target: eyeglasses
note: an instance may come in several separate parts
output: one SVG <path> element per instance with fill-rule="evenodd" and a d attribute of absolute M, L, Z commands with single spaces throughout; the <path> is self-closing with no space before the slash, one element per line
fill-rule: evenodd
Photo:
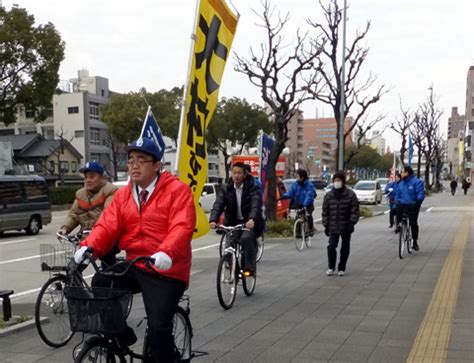
<path fill-rule="evenodd" d="M 137 159 L 129 159 L 127 163 L 127 165 L 130 167 L 134 167 L 132 166 L 137 165 L 140 167 L 144 165 L 145 163 L 156 162 L 153 160 L 147 160 L 139 158 Z"/>

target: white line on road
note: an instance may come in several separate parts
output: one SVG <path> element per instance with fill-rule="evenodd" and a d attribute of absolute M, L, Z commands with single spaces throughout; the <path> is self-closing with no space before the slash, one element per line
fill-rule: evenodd
<path fill-rule="evenodd" d="M 425 211 L 427 212 L 431 212 L 433 209 L 433 207 L 429 208 Z"/>
<path fill-rule="evenodd" d="M 13 241 L 5 242 L 0 242 L 0 245 L 7 245 L 11 244 L 20 243 L 31 241 L 33 241 L 37 239 L 35 238 L 29 238 L 27 239 L 22 239 Z"/>
<path fill-rule="evenodd" d="M 390 213 L 390 210 L 388 210 L 383 213 L 386 214 Z"/>
<path fill-rule="evenodd" d="M 218 244 L 214 244 L 198 248 L 192 250 L 192 252 L 195 252 L 207 249 L 214 247 L 219 246 L 219 242 Z"/>

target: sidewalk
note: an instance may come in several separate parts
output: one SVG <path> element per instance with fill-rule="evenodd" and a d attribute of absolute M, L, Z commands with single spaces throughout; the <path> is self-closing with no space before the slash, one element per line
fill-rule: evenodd
<path fill-rule="evenodd" d="M 362 220 L 356 227 L 346 277 L 327 276 L 326 237 L 321 234 L 316 236 L 310 249 L 297 252 L 291 240 L 278 239 L 267 241 L 265 253 L 258 267 L 257 289 L 254 296 L 246 297 L 240 287 L 232 310 L 223 311 L 218 304 L 215 287 L 217 259 L 215 250 L 200 251 L 193 258 L 193 270 L 199 271 L 192 278 L 188 293 L 191 297 L 191 318 L 194 330 L 193 348 L 210 354 L 192 361 L 199 362 L 405 362 L 413 351 L 413 343 L 424 339 L 418 347 L 435 342 L 431 350 L 444 349 L 446 362 L 474 362 L 474 316 L 472 308 L 474 304 L 474 257 L 472 211 L 463 211 L 460 207 L 473 205 L 474 197 L 451 196 L 446 193 L 427 198 L 426 207 L 434 207 L 431 212 L 420 214 L 420 250 L 402 260 L 398 258 L 398 238 L 387 228 L 387 215 Z M 56 350 L 45 346 L 33 329 L 0 339 L 1 362 L 70 362 L 72 349 L 80 339 L 76 337 L 64 348 Z M 457 289 L 446 291 L 447 303 L 453 305 L 452 315 L 445 309 L 439 314 L 448 318 L 435 330 L 429 331 L 430 314 L 427 310 L 439 286 L 438 281 L 445 262 L 452 258 L 451 251 L 458 251 L 464 261 L 459 279 L 459 294 L 456 301 Z M 144 314 L 138 298 L 131 319 L 136 322 Z M 444 343 L 432 339 L 446 331 L 451 339 Z M 446 287 L 456 287 L 457 279 L 448 277 Z M 467 238 L 465 246 L 457 244 L 452 248 L 455 238 L 460 242 Z M 423 322 L 424 331 L 431 334 L 426 339 L 420 333 Z M 447 270 L 462 266 L 455 263 Z M 443 307 L 443 301 L 433 305 Z M 437 211 L 438 207 L 452 207 Z M 469 235 L 461 233 L 464 227 Z"/>

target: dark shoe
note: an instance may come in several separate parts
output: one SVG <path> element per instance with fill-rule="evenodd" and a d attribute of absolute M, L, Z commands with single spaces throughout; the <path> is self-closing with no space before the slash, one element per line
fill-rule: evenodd
<path fill-rule="evenodd" d="M 310 237 L 314 236 L 314 228 L 313 230 L 309 230 L 308 235 Z"/>
<path fill-rule="evenodd" d="M 400 228 L 401 227 L 397 226 L 394 231 L 395 235 L 396 234 L 400 232 Z"/>
<path fill-rule="evenodd" d="M 393 228 L 393 224 L 391 224 L 387 227 L 389 228 Z"/>
<path fill-rule="evenodd" d="M 416 240 L 415 242 L 414 240 L 413 245 L 413 250 L 418 251 L 419 249 L 419 247 Z"/>
<path fill-rule="evenodd" d="M 117 337 L 120 343 L 121 344 L 125 346 L 130 346 L 136 343 L 137 341 L 137 337 L 134 331 L 131 327 L 127 326 L 126 326 L 123 332 L 119 334 L 118 335 Z"/>

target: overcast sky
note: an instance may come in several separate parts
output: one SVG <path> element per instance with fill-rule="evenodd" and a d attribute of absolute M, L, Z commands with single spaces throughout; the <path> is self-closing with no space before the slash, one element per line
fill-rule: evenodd
<path fill-rule="evenodd" d="M 111 89 L 118 92 L 136 91 L 143 86 L 152 91 L 177 86 L 185 83 L 196 0 L 167 0 L 105 1 L 87 0 L 75 1 L 53 0 L 2 0 L 6 9 L 16 3 L 35 16 L 37 23 L 53 22 L 66 43 L 66 54 L 60 70 L 61 79 L 76 78 L 78 69 L 87 68 L 91 75 L 99 75 L 109 79 Z M 415 107 L 429 95 L 428 87 L 433 83 L 435 92 L 440 98 L 439 104 L 444 110 L 442 133 L 446 134 L 447 120 L 453 106 L 459 106 L 460 113 L 464 113 L 466 78 L 468 67 L 474 63 L 474 28 L 472 18 L 474 11 L 474 0 L 348 0 L 348 42 L 352 39 L 356 29 L 364 26 L 367 20 L 373 22 L 367 40 L 370 51 L 364 70 L 376 74 L 380 83 L 392 87 L 392 91 L 379 102 L 373 113 L 385 112 L 390 120 L 399 115 L 399 96 L 407 107 Z M 258 47 L 263 38 L 262 31 L 254 25 L 258 19 L 251 9 L 262 9 L 258 0 L 232 0 L 241 15 L 232 49 L 240 54 L 247 54 L 250 46 Z M 305 28 L 305 18 L 321 19 L 321 11 L 317 0 L 274 0 L 273 4 L 283 13 L 291 12 L 287 38 L 290 43 L 297 27 Z M 237 96 L 261 104 L 258 90 L 250 84 L 245 76 L 234 71 L 235 60 L 233 55 L 224 74 L 220 95 L 227 97 Z M 306 118 L 332 116 L 328 107 L 309 102 L 302 107 Z M 393 134 L 386 132 L 389 143 L 398 143 Z"/>

